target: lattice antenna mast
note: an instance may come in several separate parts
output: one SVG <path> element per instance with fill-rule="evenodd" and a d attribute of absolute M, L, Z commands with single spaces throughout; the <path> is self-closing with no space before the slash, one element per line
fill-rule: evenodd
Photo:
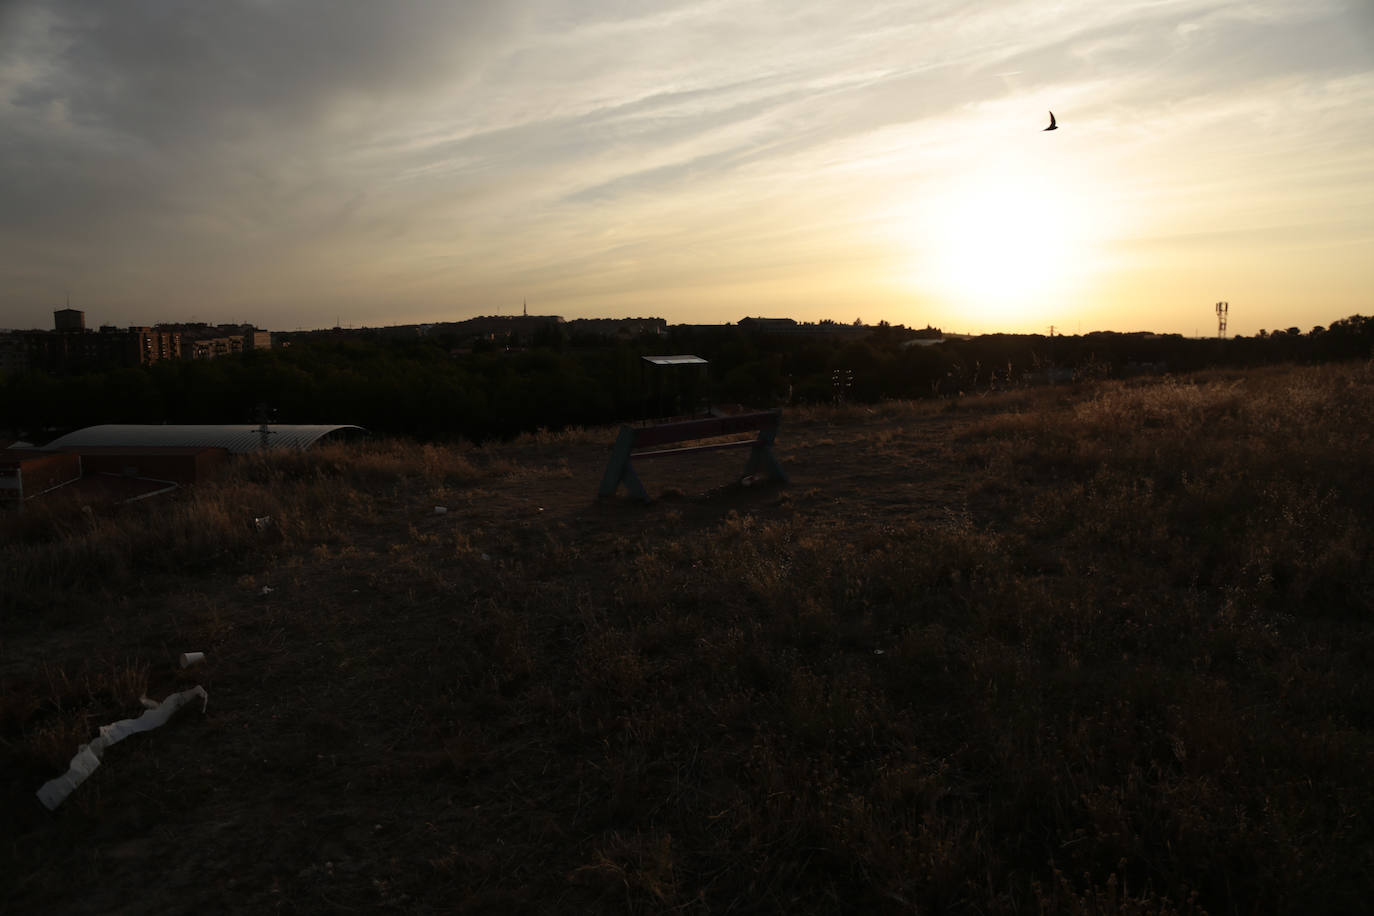
<path fill-rule="evenodd" d="M 1218 317 L 1218 335 L 1219 339 L 1225 339 L 1227 328 L 1227 320 L 1229 308 L 1229 302 L 1225 301 L 1216 302 L 1216 313 Z"/>

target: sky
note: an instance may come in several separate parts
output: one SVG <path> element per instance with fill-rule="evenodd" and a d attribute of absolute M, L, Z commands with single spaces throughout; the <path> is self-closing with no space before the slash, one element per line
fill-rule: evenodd
<path fill-rule="evenodd" d="M 52 311 L 71 303 L 92 325 L 247 321 L 271 330 L 428 322 L 521 312 L 578 317 L 659 316 L 672 324 L 733 322 L 747 316 L 938 326 L 956 332 L 1072 333 L 1105 330 L 1215 335 L 1217 301 L 1229 302 L 1229 334 L 1318 325 L 1374 310 L 1374 7 L 1370 0 L 1138 0 L 1042 2 L 772 0 L 222 1 L 0 0 L 0 327 L 52 327 Z"/>

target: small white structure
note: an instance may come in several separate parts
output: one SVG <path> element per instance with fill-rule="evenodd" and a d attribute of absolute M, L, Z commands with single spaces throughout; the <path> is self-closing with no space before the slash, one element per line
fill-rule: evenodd
<path fill-rule="evenodd" d="M 321 439 L 338 439 L 359 437 L 366 434 L 366 429 L 355 425 L 303 425 L 281 424 L 259 425 L 161 425 L 105 424 L 80 429 L 52 441 L 45 446 L 46 450 L 54 451 L 85 448 L 146 448 L 225 448 L 232 454 L 241 454 L 274 447 L 306 449 Z"/>

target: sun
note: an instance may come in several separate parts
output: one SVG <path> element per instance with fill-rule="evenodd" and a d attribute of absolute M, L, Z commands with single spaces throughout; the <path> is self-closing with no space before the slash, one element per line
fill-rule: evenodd
<path fill-rule="evenodd" d="M 1065 266 L 1067 242 L 1063 218 L 1056 212 L 1054 199 L 1033 189 L 998 182 L 960 189 L 944 204 L 938 235 L 934 238 L 936 283 L 947 292 L 990 305 L 1030 304 L 1044 292 Z"/>
<path fill-rule="evenodd" d="M 1021 170 L 981 169 L 960 177 L 921 199 L 907 218 L 905 230 L 912 268 L 911 284 L 958 311 L 973 323 L 990 329 L 1026 328 L 1054 320 L 1054 314 L 1091 266 L 1092 252 L 1085 201 L 1066 190 L 1067 183 Z"/>

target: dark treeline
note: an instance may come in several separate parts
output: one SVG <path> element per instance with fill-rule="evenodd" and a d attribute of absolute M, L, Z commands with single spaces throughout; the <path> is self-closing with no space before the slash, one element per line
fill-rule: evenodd
<path fill-rule="evenodd" d="M 671 328 L 668 336 L 616 342 L 599 339 L 570 339 L 555 325 L 527 338 L 469 343 L 444 336 L 397 340 L 378 333 L 283 336 L 290 346 L 203 361 L 177 361 L 58 377 L 34 371 L 0 378 L 0 428 L 42 442 L 58 432 L 99 423 L 249 423 L 268 417 L 280 423 L 355 423 L 376 432 L 431 440 L 500 438 L 535 429 L 613 423 L 683 410 L 683 401 L 742 404 L 756 407 L 829 402 L 839 397 L 858 402 L 981 393 L 1010 387 L 1142 374 L 1370 357 L 1374 352 L 1374 319 L 1355 316 L 1303 333 L 1296 328 L 1222 340 L 1102 332 L 1079 336 L 989 335 L 931 343 L 932 332 L 880 325 L 863 335 L 778 334 L 741 327 Z M 711 361 L 703 379 L 683 385 L 676 371 L 646 367 L 642 356 L 691 353 Z"/>

